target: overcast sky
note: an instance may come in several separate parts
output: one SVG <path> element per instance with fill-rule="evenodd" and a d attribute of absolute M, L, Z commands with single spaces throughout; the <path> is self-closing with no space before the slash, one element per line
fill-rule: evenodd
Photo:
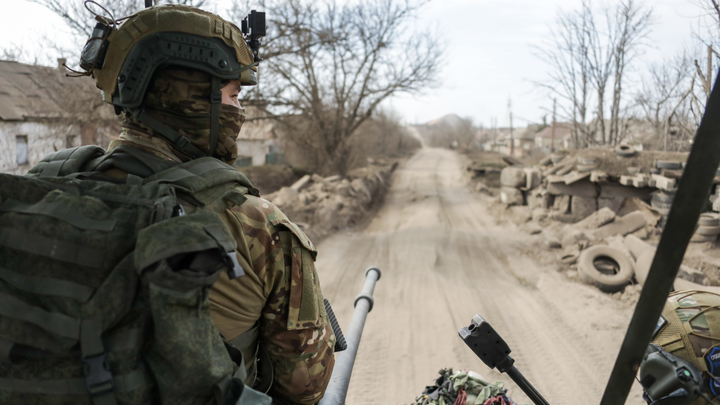
<path fill-rule="evenodd" d="M 511 99 L 515 126 L 523 126 L 529 121 L 538 123 L 553 103 L 531 83 L 543 79 L 547 73 L 547 68 L 533 53 L 533 46 L 540 45 L 547 36 L 559 10 L 570 10 L 579 7 L 581 0 L 434 0 L 426 7 L 418 21 L 418 27 L 436 27 L 443 34 L 447 47 L 442 72 L 438 79 L 440 87 L 415 97 L 398 97 L 387 103 L 387 107 L 394 109 L 409 123 L 423 123 L 450 113 L 472 118 L 476 124 L 490 125 L 492 117 L 496 117 L 499 126 L 508 125 L 508 100 Z M 632 85 L 647 66 L 671 57 L 691 42 L 691 34 L 702 12 L 691 0 L 646 0 L 654 9 L 656 21 L 649 40 L 653 45 L 638 59 L 630 78 Z M 67 45 L 72 44 L 61 19 L 39 5 L 23 0 L 1 0 L 5 7 L 0 15 L 0 45 L 16 44 L 25 47 L 31 55 L 46 51 L 42 44 L 42 37 L 68 37 Z M 216 12 L 223 15 L 223 9 L 230 6 L 230 0 L 219 0 Z"/>

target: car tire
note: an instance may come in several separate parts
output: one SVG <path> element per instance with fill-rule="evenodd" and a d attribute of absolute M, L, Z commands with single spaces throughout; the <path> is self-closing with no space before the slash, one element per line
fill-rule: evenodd
<path fill-rule="evenodd" d="M 720 234 L 720 226 L 700 226 L 696 229 L 695 233 L 696 235 L 709 236 L 713 236 L 718 237 L 716 236 Z"/>
<path fill-rule="evenodd" d="M 659 161 L 656 162 L 656 167 L 659 169 L 675 170 L 679 170 L 683 169 L 682 162 L 657 160 Z"/>
<path fill-rule="evenodd" d="M 624 157 L 630 157 L 635 156 L 637 152 L 632 146 L 625 144 L 621 144 L 616 146 L 615 151 L 617 155 Z"/>
<path fill-rule="evenodd" d="M 716 241 L 718 237 L 717 235 L 711 236 L 705 235 L 701 235 L 696 233 L 691 237 L 690 242 L 695 243 L 712 242 Z"/>
<path fill-rule="evenodd" d="M 584 250 L 580 255 L 578 259 L 578 271 L 581 280 L 587 284 L 593 285 L 606 292 L 616 292 L 621 290 L 627 285 L 631 283 L 634 272 L 632 262 L 621 251 L 606 245 L 597 245 Z M 616 264 L 617 271 L 610 273 L 606 271 L 602 271 L 596 267 L 596 261 L 605 259 Z"/>
<path fill-rule="evenodd" d="M 720 226 L 720 218 L 717 214 L 707 213 L 703 213 L 705 214 L 701 214 L 698 223 L 701 227 L 711 227 Z"/>

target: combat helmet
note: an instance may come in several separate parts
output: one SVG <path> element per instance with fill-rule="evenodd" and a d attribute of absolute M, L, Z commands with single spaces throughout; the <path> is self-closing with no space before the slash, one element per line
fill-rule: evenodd
<path fill-rule="evenodd" d="M 720 404 L 720 294 L 705 291 L 683 290 L 671 293 L 666 303 L 655 330 L 652 342 L 649 346 L 640 368 L 640 382 L 644 390 L 644 398 L 649 404 L 668 405 L 683 405 Z"/>
<path fill-rule="evenodd" d="M 85 74 L 92 75 L 101 91 L 103 100 L 114 105 L 117 114 L 125 111 L 161 135 L 176 148 L 192 158 L 204 157 L 209 154 L 196 147 L 185 137 L 143 111 L 142 105 L 144 97 L 156 71 L 160 68 L 170 66 L 193 69 L 209 74 L 211 78 L 211 91 L 210 96 L 211 110 L 209 155 L 213 155 L 217 147 L 219 122 L 219 106 L 222 100 L 221 80 L 239 80 L 242 86 L 257 85 L 259 38 L 265 35 L 265 14 L 253 11 L 243 22 L 242 29 L 214 14 L 193 7 L 181 5 L 158 5 L 141 10 L 119 22 L 112 18 L 96 16 L 97 24 L 81 55 L 80 65 Z"/>

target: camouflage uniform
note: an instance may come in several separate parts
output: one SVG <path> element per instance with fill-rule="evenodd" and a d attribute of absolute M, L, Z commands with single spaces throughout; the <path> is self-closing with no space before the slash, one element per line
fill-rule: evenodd
<path fill-rule="evenodd" d="M 274 378 L 269 394 L 284 403 L 313 404 L 321 399 L 329 381 L 334 363 L 333 349 L 335 338 L 323 306 L 323 298 L 314 264 L 316 249 L 304 233 L 270 202 L 254 195 L 247 195 L 247 201 L 238 206 L 230 206 L 220 214 L 236 240 L 238 259 L 247 275 L 230 281 L 224 271 L 210 291 L 211 317 L 225 339 L 231 341 L 255 326 L 259 326 L 259 340 L 272 362 Z M 208 150 L 209 104 L 206 100 L 209 93 L 209 83 L 204 73 L 181 70 L 161 71 L 148 93 L 145 105 L 149 113 L 191 140 L 197 147 Z M 111 178 L 122 179 L 128 172 L 147 178 L 148 173 L 188 159 L 173 149 L 150 129 L 126 114 L 120 140 L 112 142 L 108 158 L 99 165 L 86 169 L 100 171 Z M 244 117 L 243 112 L 232 106 L 222 105 L 218 156 L 231 165 L 237 155 L 236 138 Z M 132 170 L 133 165 L 122 164 L 130 152 L 129 148 L 142 150 L 143 170 Z M 247 384 L 252 385 L 256 377 L 254 363 L 246 358 Z"/>

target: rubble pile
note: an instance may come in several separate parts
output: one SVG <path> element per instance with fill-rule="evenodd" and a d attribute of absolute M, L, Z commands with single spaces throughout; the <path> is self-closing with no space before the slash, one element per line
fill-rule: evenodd
<path fill-rule="evenodd" d="M 354 225 L 364 218 L 366 213 L 380 201 L 384 196 L 389 184 L 390 176 L 397 166 L 396 163 L 390 166 L 370 166 L 350 172 L 346 178 L 336 175 L 328 177 L 323 177 L 316 174 L 306 175 L 289 187 L 284 187 L 277 191 L 264 197 L 276 205 L 294 222 L 300 226 L 309 237 L 317 243 L 328 234 Z"/>
<path fill-rule="evenodd" d="M 607 292 L 620 292 L 629 284 L 644 283 L 652 261 L 659 236 L 669 213 L 678 181 L 682 174 L 687 154 L 677 153 L 637 151 L 625 144 L 614 149 L 602 148 L 581 150 L 575 153 L 554 153 L 532 168 L 514 164 L 501 170 L 499 201 L 506 206 L 527 206 L 531 220 L 521 226 L 528 233 L 541 235 L 549 249 L 559 249 L 558 257 L 568 275 Z M 709 212 L 701 216 L 691 242 L 706 242 L 705 250 L 714 248 L 720 232 L 720 214 Z M 678 277 L 699 284 L 718 284 L 717 278 L 708 281 L 706 274 L 689 266 L 682 266 Z M 714 211 L 720 211 L 720 186 L 710 198 Z M 720 184 L 720 177 L 716 177 L 715 185 Z M 717 271 L 718 265 L 709 265 Z"/>

